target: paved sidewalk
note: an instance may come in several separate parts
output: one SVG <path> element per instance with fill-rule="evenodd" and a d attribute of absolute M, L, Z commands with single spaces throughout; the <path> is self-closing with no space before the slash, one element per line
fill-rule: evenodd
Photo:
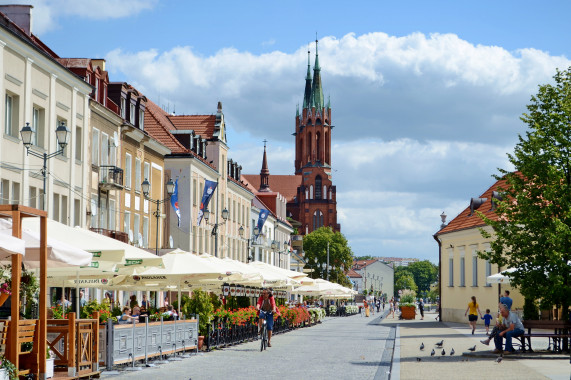
<path fill-rule="evenodd" d="M 353 379 L 388 380 L 392 355 L 390 345 L 394 340 L 393 329 L 381 325 L 377 313 L 373 319 L 359 316 L 328 318 L 322 323 L 312 327 L 299 329 L 272 337 L 272 347 L 260 353 L 260 342 L 246 343 L 199 355 L 177 362 L 162 365 L 158 368 L 151 368 L 136 372 L 121 371 L 115 376 L 102 376 L 109 380 L 125 379 L 148 380 L 187 380 L 230 379 L 234 380 L 249 379 L 280 380 L 319 379 Z"/>
<path fill-rule="evenodd" d="M 400 338 L 395 344 L 400 346 L 400 379 L 465 379 L 484 378 L 517 379 L 539 379 L 570 380 L 571 366 L 569 362 L 569 355 L 549 355 L 550 359 L 525 359 L 517 355 L 505 356 L 501 363 L 496 363 L 497 355 L 484 355 L 485 357 L 463 356 L 464 352 L 469 353 L 468 348 L 476 345 L 476 352 L 490 352 L 494 349 L 493 342 L 488 347 L 479 342 L 485 338 L 485 330 L 478 325 L 475 335 L 471 335 L 471 330 L 467 324 L 436 322 L 434 313 L 425 313 L 425 320 L 400 321 L 389 317 L 383 321 L 381 325 L 392 326 L 399 326 Z M 435 348 L 435 343 L 444 339 L 445 356 L 441 355 L 442 349 Z M 453 347 L 456 355 L 450 357 L 450 352 Z M 437 351 L 434 357 L 430 355 L 433 348 Z M 422 342 L 425 346 L 424 352 L 419 349 Z"/>

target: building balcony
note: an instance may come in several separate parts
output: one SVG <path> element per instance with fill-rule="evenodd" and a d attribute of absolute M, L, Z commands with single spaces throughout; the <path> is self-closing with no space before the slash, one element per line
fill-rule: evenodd
<path fill-rule="evenodd" d="M 104 165 L 99 167 L 99 187 L 103 190 L 119 190 L 123 189 L 123 169 L 113 166 Z"/>
<path fill-rule="evenodd" d="M 120 231 L 111 230 L 100 228 L 95 228 L 91 227 L 90 230 L 101 235 L 115 239 L 124 243 L 129 243 L 128 234 Z"/>
<path fill-rule="evenodd" d="M 293 249 L 302 248 L 303 246 L 303 235 L 291 235 L 291 244 Z"/>

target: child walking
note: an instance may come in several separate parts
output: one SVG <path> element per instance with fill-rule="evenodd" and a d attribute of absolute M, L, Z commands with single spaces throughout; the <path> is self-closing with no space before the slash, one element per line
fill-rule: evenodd
<path fill-rule="evenodd" d="M 489 335 L 489 331 L 490 323 L 493 318 L 491 314 L 490 313 L 490 309 L 486 309 L 486 314 L 481 318 L 484 320 L 486 329 L 486 335 Z"/>

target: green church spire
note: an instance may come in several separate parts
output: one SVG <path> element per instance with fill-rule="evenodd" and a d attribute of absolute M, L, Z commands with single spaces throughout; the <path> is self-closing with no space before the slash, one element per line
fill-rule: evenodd
<path fill-rule="evenodd" d="M 324 106 L 324 99 L 321 82 L 319 61 L 318 56 L 318 40 L 316 40 L 316 55 L 315 60 L 313 80 L 311 92 L 312 94 L 312 102 L 311 106 L 319 110 L 322 110 Z"/>

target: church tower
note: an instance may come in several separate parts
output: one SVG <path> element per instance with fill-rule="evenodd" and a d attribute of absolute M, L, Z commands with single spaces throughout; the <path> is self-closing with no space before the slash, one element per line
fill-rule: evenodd
<path fill-rule="evenodd" d="M 305 80 L 305 89 L 302 109 L 300 114 L 298 106 L 295 119 L 295 174 L 301 177 L 301 184 L 298 188 L 297 195 L 298 209 L 292 209 L 292 217 L 302 224 L 303 233 L 308 233 L 322 226 L 329 226 L 335 231 L 340 231 L 340 226 L 337 222 L 336 199 L 336 189 L 331 180 L 331 134 L 333 126 L 331 122 L 331 109 L 329 100 L 326 105 L 323 94 L 318 51 L 318 41 L 316 40 L 316 51 L 312 77 L 310 62 L 310 54 L 308 50 L 308 65 Z"/>

